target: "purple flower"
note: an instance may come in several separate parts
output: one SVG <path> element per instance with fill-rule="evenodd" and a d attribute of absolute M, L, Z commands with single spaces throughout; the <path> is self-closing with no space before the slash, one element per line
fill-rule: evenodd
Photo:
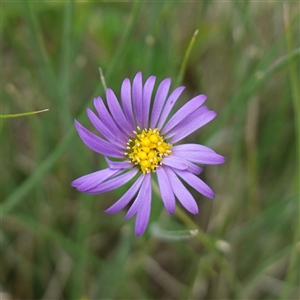
<path fill-rule="evenodd" d="M 175 196 L 190 213 L 198 214 L 198 207 L 196 201 L 181 180 L 184 181 L 200 193 L 209 198 L 213 198 L 214 194 L 210 187 L 197 176 L 203 169 L 197 164 L 220 164 L 224 162 L 225 158 L 206 146 L 198 144 L 186 144 L 176 145 L 180 141 L 215 118 L 216 113 L 202 105 L 206 99 L 206 95 L 199 95 L 190 100 L 172 116 L 168 119 L 171 110 L 183 91 L 185 87 L 178 87 L 168 96 L 171 82 L 170 78 L 165 79 L 159 85 L 152 104 L 151 99 L 156 77 L 154 76 L 149 77 L 143 86 L 141 71 L 135 77 L 131 86 L 129 78 L 123 81 L 121 89 L 121 106 L 113 90 L 106 89 L 107 108 L 100 97 L 94 99 L 94 103 L 98 116 L 91 110 L 87 109 L 88 116 L 95 129 L 102 135 L 100 137 L 89 131 L 75 120 L 75 125 L 80 137 L 87 146 L 98 153 L 104 155 L 107 162 L 108 168 L 83 176 L 73 181 L 72 185 L 80 191 L 91 194 L 104 193 L 121 187 L 137 175 L 137 179 L 119 200 L 106 210 L 107 213 L 115 213 L 121 210 L 134 199 L 125 217 L 126 220 L 136 214 L 136 221 L 135 232 L 137 236 L 142 235 L 147 226 L 150 216 L 152 192 L 151 181 L 152 175 L 156 174 L 161 195 L 165 207 L 171 215 L 175 210 Z M 110 160 L 106 157 L 111 157 L 115 160 Z"/>

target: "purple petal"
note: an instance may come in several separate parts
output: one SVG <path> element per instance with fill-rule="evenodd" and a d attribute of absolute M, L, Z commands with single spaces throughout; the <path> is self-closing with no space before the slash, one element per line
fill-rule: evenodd
<path fill-rule="evenodd" d="M 102 174 L 101 178 L 99 175 L 92 178 L 90 178 L 80 185 L 77 186 L 77 190 L 80 190 L 78 191 L 89 193 L 90 190 L 93 189 L 101 184 L 102 182 L 120 174 L 124 170 L 118 170 L 104 169 L 107 170 L 107 173 Z"/>
<path fill-rule="evenodd" d="M 88 174 L 80 177 L 74 180 L 71 184 L 74 187 L 82 187 L 88 189 L 94 187 L 100 183 L 115 175 L 119 170 L 112 170 L 108 168 L 106 169 L 105 169 Z"/>
<path fill-rule="evenodd" d="M 169 155 L 171 156 L 164 157 L 161 162 L 164 165 L 170 166 L 170 167 L 178 169 L 184 170 L 188 168 L 188 165 L 186 160 L 182 159 L 179 157 L 173 156 L 175 155 Z"/>
<path fill-rule="evenodd" d="M 130 81 L 127 77 L 123 82 L 122 84 L 121 91 L 121 99 L 124 112 L 126 118 L 131 127 L 131 131 L 133 131 L 135 129 L 135 125 L 134 120 L 132 108 L 131 93 L 131 86 Z"/>
<path fill-rule="evenodd" d="M 168 131 L 169 132 L 165 134 L 165 138 L 169 138 L 173 136 L 178 132 L 178 128 L 180 128 L 195 119 L 195 118 L 200 116 L 209 111 L 209 110 L 206 105 L 201 107 L 195 110 L 184 119 L 179 122 L 175 127 Z M 180 120 L 181 118 L 179 115 L 177 119 Z"/>
<path fill-rule="evenodd" d="M 122 149 L 121 149 L 114 145 L 102 139 L 91 132 L 84 127 L 76 120 L 75 121 L 75 125 L 80 137 L 83 141 L 88 147 L 96 152 L 101 154 L 104 155 L 117 158 L 123 158 L 126 156 L 122 153 Z"/>
<path fill-rule="evenodd" d="M 135 200 L 129 209 L 125 217 L 125 219 L 128 219 L 132 217 L 139 209 L 141 207 L 144 205 L 144 201 L 147 196 L 147 194 L 149 194 L 149 186 L 151 186 L 151 174 L 147 174 L 145 175 L 144 176 L 144 180 L 142 184 L 138 194 Z"/>
<path fill-rule="evenodd" d="M 203 168 L 200 167 L 191 162 L 192 161 L 187 160 L 185 156 L 180 157 L 175 155 L 175 153 L 173 153 L 173 154 L 165 158 L 163 158 L 162 163 L 167 165 L 170 167 L 174 168 L 179 169 L 177 164 L 180 160 L 180 163 L 185 165 L 186 167 L 182 169 L 191 172 L 198 175 L 199 174 L 203 171 Z M 173 165 L 169 164 L 166 164 L 165 161 L 168 158 L 172 157 Z"/>
<path fill-rule="evenodd" d="M 166 126 L 162 129 L 162 134 L 166 134 L 167 133 L 178 124 L 183 120 L 184 120 L 203 104 L 206 99 L 206 95 L 198 95 L 189 101 L 173 115 L 171 119 L 167 122 Z"/>
<path fill-rule="evenodd" d="M 109 113 L 106 107 L 103 102 L 103 100 L 99 97 L 94 99 L 94 105 L 101 120 L 108 129 L 121 141 L 126 143 L 129 137 L 124 134 L 119 128 L 112 117 Z"/>
<path fill-rule="evenodd" d="M 157 126 L 159 128 L 163 128 L 163 126 L 171 110 L 181 94 L 185 88 L 186 87 L 180 86 L 174 90 L 168 98 L 164 107 Z"/>
<path fill-rule="evenodd" d="M 132 129 L 127 120 L 116 97 L 113 91 L 109 88 L 108 88 L 106 92 L 106 95 L 108 106 L 110 110 L 112 116 L 118 126 L 123 130 L 130 136 L 132 132 Z"/>
<path fill-rule="evenodd" d="M 180 152 L 181 151 L 191 151 L 208 152 L 215 153 L 215 151 L 208 147 L 200 144 L 195 144 L 187 143 L 189 144 L 185 144 L 177 145 L 172 147 L 172 151 Z"/>
<path fill-rule="evenodd" d="M 191 120 L 189 121 L 180 123 L 179 125 L 174 128 L 174 133 L 172 133 L 173 137 L 171 138 L 170 143 L 175 143 L 181 140 L 190 134 L 206 124 L 216 117 L 216 113 L 213 111 L 209 111 L 204 113 L 200 115 L 197 115 L 197 111 L 191 115 Z"/>
<path fill-rule="evenodd" d="M 88 109 L 87 108 L 87 113 L 90 120 L 93 125 L 97 130 L 101 134 L 110 142 L 118 146 L 123 149 L 125 148 L 126 144 L 125 142 L 122 142 L 108 129 L 100 119 L 96 116 L 92 110 Z"/>
<path fill-rule="evenodd" d="M 106 156 L 105 159 L 110 169 L 124 169 L 122 170 L 126 169 L 131 168 L 135 166 L 134 164 L 126 160 L 124 161 L 113 161 L 109 160 Z"/>
<path fill-rule="evenodd" d="M 168 77 L 167 79 L 163 80 L 158 87 L 154 101 L 151 117 L 150 126 L 150 128 L 155 128 L 159 118 L 167 96 L 170 87 L 171 81 L 170 77 L 169 79 Z"/>
<path fill-rule="evenodd" d="M 164 205 L 167 211 L 172 215 L 175 211 L 175 198 L 174 194 L 164 167 L 158 167 L 156 172 L 157 174 L 158 182 L 161 195 Z"/>
<path fill-rule="evenodd" d="M 119 176 L 104 182 L 96 187 L 90 190 L 86 192 L 90 194 L 95 194 L 107 192 L 118 188 L 123 185 L 129 181 L 136 175 L 139 170 L 136 168 L 132 170 L 131 170 L 128 172 Z"/>
<path fill-rule="evenodd" d="M 200 193 L 207 197 L 212 198 L 214 198 L 214 193 L 210 187 L 204 182 L 199 178 L 193 174 L 189 172 L 180 170 L 174 170 L 178 175 L 192 187 Z"/>
<path fill-rule="evenodd" d="M 143 124 L 144 128 L 148 128 L 150 104 L 151 102 L 151 98 L 153 90 L 154 85 L 156 80 L 156 77 L 154 76 L 150 76 L 147 80 L 144 85 L 143 94 Z"/>
<path fill-rule="evenodd" d="M 203 107 L 198 108 L 187 117 L 185 119 L 181 120 L 179 124 L 178 124 L 167 133 L 166 133 L 164 137 L 167 139 L 171 138 L 173 136 L 185 126 L 191 122 L 196 118 L 200 118 L 204 113 L 211 111 L 205 106 L 201 106 Z"/>
<path fill-rule="evenodd" d="M 136 236 L 139 236 L 143 234 L 148 224 L 150 216 L 151 206 L 152 191 L 151 186 L 151 176 L 150 174 L 146 174 L 146 180 L 148 181 L 147 186 L 147 192 L 146 190 L 144 201 L 142 206 L 138 209 L 136 218 L 135 231 Z"/>
<path fill-rule="evenodd" d="M 211 164 L 211 165 L 224 163 L 225 162 L 225 158 L 217 153 L 209 152 L 185 151 L 178 151 L 174 150 L 173 153 L 175 155 L 182 158 L 185 158 L 192 162 L 203 164 Z"/>
<path fill-rule="evenodd" d="M 166 167 L 166 173 L 168 177 L 174 193 L 183 206 L 190 212 L 194 214 L 198 214 L 198 208 L 197 204 L 195 200 L 191 194 L 177 177 L 176 175 L 171 168 Z"/>
<path fill-rule="evenodd" d="M 187 171 L 192 172 L 194 174 L 199 175 L 203 170 L 204 169 L 191 162 L 187 160 L 188 164 L 188 168 Z"/>
<path fill-rule="evenodd" d="M 140 72 L 138 73 L 137 73 L 133 80 L 132 89 L 132 96 L 133 102 L 134 112 L 136 119 L 137 125 L 141 128 L 142 128 L 143 122 L 143 103 L 142 98 L 143 94 L 142 77 L 142 73 Z"/>
<path fill-rule="evenodd" d="M 107 213 L 115 213 L 123 209 L 132 199 L 136 194 L 140 187 L 144 179 L 144 174 L 142 174 L 134 183 L 129 189 L 119 200 L 106 210 L 104 211 Z"/>

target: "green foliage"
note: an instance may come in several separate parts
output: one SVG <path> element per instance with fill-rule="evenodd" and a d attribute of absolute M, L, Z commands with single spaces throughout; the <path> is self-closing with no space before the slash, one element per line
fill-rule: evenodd
<path fill-rule="evenodd" d="M 130 2 L 23 1 L 2 3 L 2 64 L 3 86 L 1 104 L 1 291 L 19 299 L 295 299 L 299 288 L 299 275 L 297 267 L 299 262 L 299 111 L 299 7 L 297 3 L 259 2 L 174 1 Z M 151 223 L 143 237 L 136 238 L 133 232 L 134 220 L 124 221 L 125 212 L 109 216 L 102 212 L 121 196 L 131 184 L 104 195 L 84 195 L 69 186 L 74 178 L 105 167 L 104 159 L 87 148 L 78 136 L 72 122 L 74 117 L 87 126 L 86 108 L 92 108 L 93 96 L 105 96 L 99 75 L 99 67 L 103 72 L 107 86 L 119 93 L 122 79 L 131 78 L 140 70 L 144 76 L 155 75 L 160 79 L 171 77 L 174 88 L 176 80 L 186 86 L 180 105 L 197 94 L 204 93 L 208 95 L 207 105 L 218 113 L 217 119 L 189 138 L 189 142 L 198 142 L 210 146 L 226 157 L 226 164 L 219 166 L 207 166 L 202 175 L 217 194 L 214 200 L 206 199 L 191 190 L 199 204 L 200 214 L 193 217 L 178 207 L 174 217 L 167 214 L 158 195 L 153 193 Z M 19 112 L 36 112 L 47 106 L 49 112 L 20 118 L 2 119 Z M 197 38 L 191 39 L 197 29 Z"/>

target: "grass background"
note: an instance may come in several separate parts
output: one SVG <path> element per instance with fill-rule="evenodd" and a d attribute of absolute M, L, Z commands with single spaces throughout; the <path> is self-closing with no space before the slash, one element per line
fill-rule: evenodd
<path fill-rule="evenodd" d="M 48 112 L 32 116 L 1 120 L 1 299 L 284 299 L 296 299 L 299 294 L 299 163 L 299 1 L 157 1 L 128 2 L 98 1 L 1 1 L 2 66 L 1 114 L 19 113 L 49 108 Z M 191 191 L 199 204 L 200 215 L 183 215 L 179 209 L 174 217 L 165 213 L 160 198 L 154 194 L 150 225 L 142 237 L 135 237 L 133 231 L 134 220 L 124 221 L 125 211 L 111 216 L 103 212 L 130 186 L 102 195 L 84 195 L 69 186 L 73 179 L 104 167 L 104 159 L 87 148 L 75 132 L 73 121 L 75 117 L 90 129 L 85 110 L 92 105 L 93 96 L 104 95 L 97 68 L 102 67 L 107 85 L 119 94 L 122 80 L 127 77 L 132 80 L 137 71 L 142 71 L 144 79 L 153 74 L 160 80 L 171 76 L 173 89 L 185 54 L 195 29 L 199 30 L 181 81 L 186 88 L 179 104 L 183 104 L 192 97 L 201 93 L 208 95 L 207 105 L 219 114 L 214 121 L 189 137 L 185 141 L 206 144 L 227 158 L 226 163 L 220 166 L 207 166 L 201 176 L 215 191 L 217 197 L 211 200 Z M 192 238 L 187 230 L 197 228 L 200 232 Z"/>

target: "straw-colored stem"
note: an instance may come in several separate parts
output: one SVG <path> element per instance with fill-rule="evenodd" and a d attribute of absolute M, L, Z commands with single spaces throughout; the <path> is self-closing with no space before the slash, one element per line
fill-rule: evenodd
<path fill-rule="evenodd" d="M 27 116 L 40 113 L 48 111 L 50 109 L 44 109 L 42 110 L 36 111 L 23 113 L 15 114 L 10 114 L 0 115 L 0 118 L 4 119 L 5 118 L 11 118 L 20 117 Z"/>
<path fill-rule="evenodd" d="M 194 33 L 191 39 L 185 54 L 184 57 L 183 62 L 182 62 L 178 76 L 176 80 L 176 85 L 174 86 L 179 86 L 181 83 L 186 69 L 187 63 L 188 60 L 192 49 L 195 41 L 199 31 L 198 28 Z"/>

